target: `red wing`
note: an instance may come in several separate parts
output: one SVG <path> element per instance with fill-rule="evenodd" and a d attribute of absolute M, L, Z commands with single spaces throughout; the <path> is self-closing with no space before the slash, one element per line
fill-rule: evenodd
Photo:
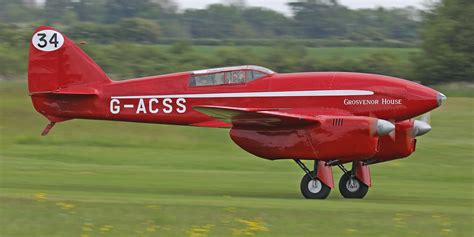
<path fill-rule="evenodd" d="M 195 106 L 194 109 L 200 112 L 223 122 L 231 124 L 234 126 L 262 126 L 266 127 L 289 126 L 300 126 L 312 124 L 316 124 L 320 121 L 317 118 L 305 115 L 288 113 L 280 111 L 276 111 L 261 109 L 237 108 L 233 107 L 211 106 Z"/>

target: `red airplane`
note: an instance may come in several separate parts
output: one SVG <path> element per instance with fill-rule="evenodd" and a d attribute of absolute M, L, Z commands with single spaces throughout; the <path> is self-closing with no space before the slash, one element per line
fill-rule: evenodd
<path fill-rule="evenodd" d="M 193 71 L 122 81 L 112 81 L 91 58 L 86 55 L 75 43 L 53 28 L 42 26 L 37 29 L 33 35 L 30 46 L 28 77 L 29 92 L 35 109 L 50 121 L 42 135 L 46 135 L 55 123 L 73 119 L 107 120 L 222 128 L 230 128 L 230 137 L 239 147 L 254 155 L 268 160 L 293 159 L 305 172 L 300 186 L 303 197 L 313 199 L 325 199 L 334 186 L 332 166 L 337 166 L 344 171 L 339 183 L 340 192 L 346 198 L 363 198 L 371 185 L 369 165 L 407 157 L 415 151 L 416 137 L 429 132 L 432 128 L 427 122 L 413 119 L 440 106 L 446 98 L 442 93 L 416 83 L 397 78 L 379 75 L 357 73 L 335 72 L 298 73 L 280 74 L 259 66 L 240 66 Z M 311 171 L 302 160 L 315 161 Z M 343 166 L 347 163 L 352 163 L 352 169 L 348 170 Z"/>

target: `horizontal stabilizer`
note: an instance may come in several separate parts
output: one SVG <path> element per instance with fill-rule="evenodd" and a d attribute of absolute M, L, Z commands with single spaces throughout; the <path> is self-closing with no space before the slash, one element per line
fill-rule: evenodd
<path fill-rule="evenodd" d="M 94 88 L 86 87 L 70 86 L 72 87 L 62 88 L 52 91 L 47 91 L 33 92 L 29 94 L 31 95 L 44 94 L 48 94 L 67 95 L 96 95 L 98 94 L 98 90 Z"/>

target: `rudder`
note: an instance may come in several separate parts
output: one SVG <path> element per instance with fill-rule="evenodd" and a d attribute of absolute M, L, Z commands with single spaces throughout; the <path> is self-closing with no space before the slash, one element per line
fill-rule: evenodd
<path fill-rule="evenodd" d="M 93 84 L 109 83 L 111 81 L 99 66 L 89 57 L 72 41 L 58 31 L 50 27 L 42 26 L 35 30 L 30 43 L 29 61 L 28 68 L 28 86 L 30 94 L 54 92 L 60 89 L 72 86 L 87 86 Z"/>
<path fill-rule="evenodd" d="M 90 102 L 100 93 L 99 88 L 112 82 L 99 66 L 89 57 L 72 41 L 58 31 L 50 27 L 42 26 L 35 30 L 30 45 L 28 71 L 28 88 L 34 108 L 40 113 L 48 119 L 51 123 L 45 130 L 43 134 L 47 133 L 54 123 L 72 119 L 78 114 L 83 113 L 80 106 L 74 106 L 84 101 Z"/>

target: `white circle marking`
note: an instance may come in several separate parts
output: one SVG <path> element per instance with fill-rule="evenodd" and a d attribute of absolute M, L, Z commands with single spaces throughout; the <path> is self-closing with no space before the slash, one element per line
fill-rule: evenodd
<path fill-rule="evenodd" d="M 51 52 L 61 48 L 63 46 L 64 42 L 64 38 L 62 34 L 61 33 L 54 30 L 44 30 L 37 32 L 33 35 L 32 42 L 33 46 L 40 51 Z"/>

